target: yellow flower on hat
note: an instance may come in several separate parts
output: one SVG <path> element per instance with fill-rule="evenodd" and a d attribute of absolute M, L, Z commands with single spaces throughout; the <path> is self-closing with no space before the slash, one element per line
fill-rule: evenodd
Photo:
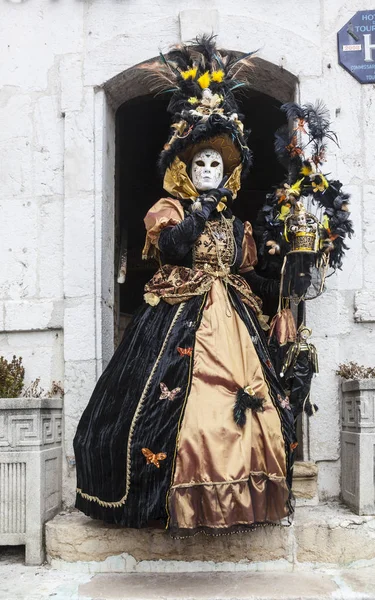
<path fill-rule="evenodd" d="M 211 80 L 218 83 L 222 82 L 225 76 L 224 71 L 220 70 L 216 71 L 213 71 L 211 74 Z"/>
<path fill-rule="evenodd" d="M 197 67 L 193 67 L 195 68 L 191 68 L 185 71 L 181 71 L 181 76 L 186 80 L 190 78 L 193 79 L 196 77 L 197 71 Z"/>
<path fill-rule="evenodd" d="M 203 89 L 207 89 L 209 86 L 211 79 L 210 75 L 208 71 L 207 70 L 204 74 L 199 77 L 197 81 L 201 88 Z"/>

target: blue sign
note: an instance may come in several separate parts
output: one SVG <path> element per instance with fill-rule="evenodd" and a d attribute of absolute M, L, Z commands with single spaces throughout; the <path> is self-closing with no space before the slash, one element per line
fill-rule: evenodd
<path fill-rule="evenodd" d="M 347 24 L 342 27 L 338 33 L 338 46 L 339 64 L 361 83 L 375 83 L 375 8 L 374 10 L 358 11 Z"/>

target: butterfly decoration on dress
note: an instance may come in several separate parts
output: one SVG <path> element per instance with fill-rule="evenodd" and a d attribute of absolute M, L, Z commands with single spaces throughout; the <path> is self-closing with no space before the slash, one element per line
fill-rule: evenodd
<path fill-rule="evenodd" d="M 146 463 L 148 464 L 152 464 L 158 468 L 160 468 L 160 463 L 159 461 L 166 459 L 167 455 L 167 454 L 163 452 L 154 454 L 150 449 L 146 448 L 142 448 L 142 452 L 146 459 Z"/>
<path fill-rule="evenodd" d="M 289 397 L 287 396 L 284 398 L 282 398 L 278 393 L 278 397 L 277 395 L 280 404 L 282 408 L 287 408 L 285 409 L 291 410 L 290 402 L 289 401 Z"/>
<path fill-rule="evenodd" d="M 187 356 L 191 357 L 192 355 L 193 348 L 192 347 L 186 348 L 177 347 L 177 349 L 178 353 L 182 356 Z"/>
<path fill-rule="evenodd" d="M 160 384 L 161 393 L 162 392 L 159 398 L 161 400 L 167 399 L 171 401 L 173 401 L 177 395 L 181 390 L 180 386 L 172 390 L 169 390 L 167 386 L 162 382 Z"/>

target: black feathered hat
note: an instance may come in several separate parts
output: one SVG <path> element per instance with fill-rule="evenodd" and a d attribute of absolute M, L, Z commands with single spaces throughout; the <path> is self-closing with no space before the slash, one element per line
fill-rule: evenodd
<path fill-rule="evenodd" d="M 159 166 L 163 174 L 177 157 L 187 165 L 198 150 L 209 146 L 219 151 L 223 158 L 225 174 L 229 176 L 237 166 L 241 165 L 242 175 L 246 174 L 251 162 L 251 153 L 247 145 L 247 132 L 245 132 L 234 94 L 235 90 L 248 85 L 252 67 L 250 58 L 253 52 L 244 56 L 217 49 L 214 36 L 202 35 L 189 45 L 180 45 L 175 47 L 165 56 L 161 53 L 159 61 L 140 66 L 149 73 L 150 88 L 158 93 L 173 93 L 167 110 L 172 116 L 171 134 L 160 155 Z"/>

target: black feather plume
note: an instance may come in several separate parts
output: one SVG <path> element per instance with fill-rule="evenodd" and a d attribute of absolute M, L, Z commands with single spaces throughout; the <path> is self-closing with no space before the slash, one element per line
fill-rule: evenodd
<path fill-rule="evenodd" d="M 246 420 L 246 410 L 250 409 L 256 412 L 264 412 L 264 399 L 255 395 L 251 395 L 246 392 L 244 388 L 240 388 L 237 392 L 236 397 L 236 401 L 233 410 L 233 414 L 235 423 L 241 427 L 244 427 Z"/>
<path fill-rule="evenodd" d="M 310 136 L 315 140 L 323 141 L 324 138 L 329 139 L 337 144 L 338 144 L 338 140 L 336 134 L 330 130 L 330 121 L 329 112 L 327 108 L 321 100 L 319 100 L 314 104 L 309 103 L 302 107 L 304 111 L 304 117 L 308 124 Z"/>
<path fill-rule="evenodd" d="M 309 398 L 305 401 L 304 406 L 304 412 L 310 417 L 314 415 L 319 409 L 317 405 L 316 404 L 312 404 Z"/>
<path fill-rule="evenodd" d="M 285 112 L 288 119 L 298 119 L 296 118 L 304 119 L 305 117 L 305 111 L 303 106 L 298 105 L 298 104 L 293 102 L 289 102 L 284 104 L 280 107 L 283 112 Z"/>

